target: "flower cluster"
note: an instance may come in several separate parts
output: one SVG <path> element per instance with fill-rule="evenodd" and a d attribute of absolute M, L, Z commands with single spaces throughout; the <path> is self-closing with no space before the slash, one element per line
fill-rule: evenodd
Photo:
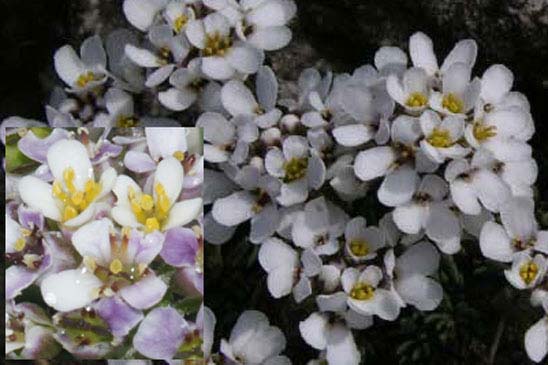
<path fill-rule="evenodd" d="M 78 128 L 70 129 L 33 128 L 7 128 L 5 137 L 6 151 L 6 235 L 5 240 L 6 284 L 6 357 L 15 359 L 55 358 L 63 348 L 76 358 L 132 358 L 138 356 L 167 359 L 201 357 L 202 329 L 200 306 L 203 294 L 203 240 L 201 187 L 203 182 L 203 163 L 201 137 L 197 128 L 158 128 L 111 130 Z"/>
<path fill-rule="evenodd" d="M 258 259 L 267 276 L 268 291 L 276 299 L 291 294 L 298 304 L 313 295 L 318 309 L 299 323 L 302 338 L 330 364 L 359 364 L 362 358 L 351 331 L 363 331 L 376 320 L 396 321 L 402 308 L 410 306 L 422 311 L 433 311 L 443 299 L 443 290 L 438 281 L 440 254 L 452 255 L 460 251 L 463 239 L 475 239 L 485 257 L 508 264 L 503 273 L 514 288 L 531 291 L 531 305 L 547 307 L 546 280 L 548 233 L 539 230 L 534 215 L 533 188 L 538 173 L 529 142 L 535 130 L 526 96 L 512 90 L 513 74 L 505 65 L 492 65 L 479 77 L 472 76 L 478 49 L 473 39 L 458 42 L 439 66 L 431 39 L 420 31 L 409 38 L 409 55 L 397 47 L 382 47 L 376 52 L 373 65 L 364 65 L 350 74 L 321 73 L 315 69 L 306 69 L 300 76 L 296 95 L 292 99 L 277 100 L 278 81 L 270 69 L 264 65 L 255 76 L 254 84 L 235 80 L 225 83 L 220 92 L 225 113 L 203 112 L 195 125 L 204 128 L 206 169 L 205 203 L 213 205 L 204 220 L 206 241 L 214 245 L 226 242 L 240 224 L 250 220 L 249 242 L 260 245 Z M 545 316 L 525 334 L 525 347 L 531 360 L 541 361 L 548 350 L 548 323 Z M 371 222 L 356 213 L 356 203 L 370 193 L 389 211 Z M 245 358 L 238 363 L 255 363 Z"/>

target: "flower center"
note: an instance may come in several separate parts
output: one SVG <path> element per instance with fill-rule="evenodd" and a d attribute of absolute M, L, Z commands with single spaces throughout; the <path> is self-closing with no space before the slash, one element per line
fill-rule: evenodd
<path fill-rule="evenodd" d="M 375 289 L 374 287 L 366 283 L 362 282 L 357 282 L 353 287 L 350 293 L 350 297 L 357 300 L 369 300 L 373 298 Z"/>
<path fill-rule="evenodd" d="M 464 110 L 464 104 L 461 98 L 459 98 L 456 94 L 452 93 L 451 93 L 444 95 L 442 102 L 442 107 L 448 110 L 453 113 L 457 114 L 458 113 L 462 113 Z"/>
<path fill-rule="evenodd" d="M 157 58 L 158 56 L 157 62 L 160 66 L 164 66 L 170 63 L 171 55 L 171 50 L 167 47 L 162 47 L 158 50 L 157 54 Z"/>
<path fill-rule="evenodd" d="M 180 352 L 185 353 L 193 352 L 200 349 L 202 345 L 202 339 L 198 330 L 195 330 L 191 332 L 187 334 L 186 334 L 181 345 L 179 349 Z"/>
<path fill-rule="evenodd" d="M 287 183 L 295 181 L 305 177 L 308 164 L 308 158 L 300 158 L 292 157 L 289 161 L 285 162 L 283 167 L 285 172 L 284 182 Z"/>
<path fill-rule="evenodd" d="M 413 107 L 422 107 L 426 105 L 428 101 L 427 96 L 420 92 L 414 92 L 409 95 L 409 96 L 405 102 L 406 106 Z"/>
<path fill-rule="evenodd" d="M 529 262 L 522 264 L 519 269 L 519 274 L 523 281 L 528 285 L 537 277 L 539 270 L 538 265 L 532 261 L 529 261 Z"/>
<path fill-rule="evenodd" d="M 166 219 L 168 215 L 171 205 L 165 189 L 161 183 L 157 183 L 155 187 L 156 197 L 156 202 L 151 195 L 143 194 L 138 195 L 131 186 L 128 190 L 128 199 L 129 199 L 132 211 L 138 222 L 145 225 L 145 231 L 149 233 L 156 230 L 159 230 Z"/>
<path fill-rule="evenodd" d="M 232 46 L 232 42 L 230 37 L 222 36 L 218 31 L 213 34 L 207 34 L 206 38 L 204 52 L 203 50 L 205 56 L 224 56 L 228 49 Z"/>
<path fill-rule="evenodd" d="M 62 222 L 65 222 L 77 216 L 91 204 L 97 197 L 101 191 L 101 187 L 100 183 L 96 183 L 93 179 L 89 179 L 86 183 L 83 191 L 77 190 L 74 184 L 75 174 L 73 167 L 69 167 L 64 170 L 63 174 L 64 188 L 61 181 L 57 180 L 53 183 L 52 192 L 54 197 L 55 197 L 61 201 L 63 205 L 63 211 Z"/>
<path fill-rule="evenodd" d="M 6 342 L 25 342 L 25 337 L 24 326 L 20 319 L 21 319 L 25 316 L 22 313 L 20 314 L 21 318 L 18 318 L 7 313 L 6 312 L 5 330 L 5 334 Z"/>
<path fill-rule="evenodd" d="M 91 71 L 88 71 L 84 73 L 79 75 L 76 81 L 76 85 L 82 88 L 86 87 L 90 82 L 98 80 L 101 78 L 100 75 L 96 74 Z"/>
<path fill-rule="evenodd" d="M 182 151 L 176 151 L 173 153 L 173 157 L 177 159 L 177 160 L 183 162 L 181 161 L 185 160 L 185 153 Z"/>
<path fill-rule="evenodd" d="M 367 255 L 370 251 L 369 245 L 368 245 L 367 241 L 366 241 L 362 239 L 352 239 L 350 243 L 350 250 L 355 256 L 362 257 Z"/>
<path fill-rule="evenodd" d="M 486 140 L 489 138 L 496 136 L 496 126 L 488 126 L 484 125 L 480 122 L 475 122 L 473 125 L 473 134 L 476 139 L 477 140 L 481 142 Z"/>
<path fill-rule="evenodd" d="M 113 338 L 107 323 L 90 307 L 83 309 L 65 313 L 59 313 L 54 319 L 55 324 L 61 329 L 61 334 L 67 336 L 79 346 L 83 346 L 95 344 L 101 342 L 110 342 Z"/>
<path fill-rule="evenodd" d="M 180 33 L 183 28 L 188 22 L 189 18 L 187 15 L 183 14 L 182 14 L 176 18 L 173 26 L 176 33 Z"/>
<path fill-rule="evenodd" d="M 452 146 L 453 144 L 449 130 L 438 128 L 434 128 L 434 129 L 430 135 L 427 139 L 428 143 L 435 147 L 440 148 L 446 148 Z"/>
<path fill-rule="evenodd" d="M 116 122 L 116 126 L 120 128 L 131 128 L 137 126 L 138 122 L 139 121 L 135 118 L 131 116 L 124 116 L 122 115 L 117 118 Z"/>

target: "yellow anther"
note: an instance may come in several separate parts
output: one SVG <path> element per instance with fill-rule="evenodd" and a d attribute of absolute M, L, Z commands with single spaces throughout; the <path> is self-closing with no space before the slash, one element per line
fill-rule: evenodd
<path fill-rule="evenodd" d="M 97 267 L 96 263 L 94 259 L 94 258 L 88 256 L 84 256 L 83 261 L 85 267 L 92 273 L 94 273 Z"/>
<path fill-rule="evenodd" d="M 25 254 L 23 257 L 23 262 L 27 267 L 31 269 L 35 269 L 39 267 L 38 263 L 40 259 L 40 256 L 35 254 Z"/>
<path fill-rule="evenodd" d="M 18 238 L 15 243 L 14 247 L 16 251 L 21 251 L 25 248 L 26 244 L 26 240 L 23 238 Z"/>
<path fill-rule="evenodd" d="M 428 101 L 428 99 L 423 93 L 419 92 L 414 92 L 409 95 L 409 96 L 405 102 L 406 106 L 413 107 L 422 107 L 426 105 Z"/>
<path fill-rule="evenodd" d="M 450 132 L 449 131 L 444 129 L 434 128 L 434 129 L 430 135 L 427 139 L 428 143 L 429 143 L 433 146 L 439 148 L 446 148 L 451 146 L 454 144 L 451 138 Z"/>
<path fill-rule="evenodd" d="M 292 157 L 289 161 L 285 162 L 283 167 L 285 172 L 284 182 L 288 183 L 302 178 L 306 175 L 306 171 L 308 166 L 308 158 L 300 158 Z"/>
<path fill-rule="evenodd" d="M 355 239 L 350 241 L 350 251 L 356 256 L 361 257 L 366 256 L 369 252 L 370 251 L 368 243 L 365 240 L 361 239 Z"/>
<path fill-rule="evenodd" d="M 453 113 L 462 113 L 464 110 L 464 104 L 462 100 L 456 95 L 454 93 L 451 93 L 444 95 L 442 102 L 442 107 L 448 110 Z"/>
<path fill-rule="evenodd" d="M 52 192 L 54 196 L 61 200 L 65 200 L 67 197 L 63 190 L 61 183 L 58 181 L 54 181 L 52 188 Z"/>
<path fill-rule="evenodd" d="M 131 128 L 137 126 L 138 122 L 138 120 L 130 116 L 121 116 L 117 118 L 116 122 L 116 126 L 120 128 Z"/>
<path fill-rule="evenodd" d="M 68 205 L 70 206 L 66 206 L 63 213 L 63 221 L 65 222 L 76 217 L 79 214 L 75 207 Z"/>
<path fill-rule="evenodd" d="M 224 37 L 219 33 L 217 32 L 213 34 L 207 34 L 206 36 L 205 47 L 203 51 L 205 56 L 224 56 L 227 50 L 232 46 L 232 42 L 230 37 Z"/>
<path fill-rule="evenodd" d="M 141 198 L 140 202 L 140 206 L 143 210 L 148 211 L 152 210 L 154 206 L 154 201 L 152 196 L 147 194 L 144 194 Z"/>
<path fill-rule="evenodd" d="M 173 154 L 173 158 L 174 156 L 177 160 L 182 161 L 185 159 L 185 153 L 182 151 L 175 151 Z"/>
<path fill-rule="evenodd" d="M 187 23 L 189 19 L 185 14 L 182 14 L 176 18 L 174 22 L 174 29 L 176 33 L 180 33 L 183 28 Z"/>
<path fill-rule="evenodd" d="M 64 170 L 63 174 L 63 178 L 66 186 L 68 190 L 72 193 L 76 191 L 76 189 L 74 185 L 75 173 L 73 168 L 69 167 Z"/>
<path fill-rule="evenodd" d="M 123 268 L 123 266 L 122 262 L 118 259 L 113 259 L 110 264 L 109 269 L 113 274 L 117 274 L 121 272 Z"/>
<path fill-rule="evenodd" d="M 476 139 L 477 140 L 481 142 L 486 140 L 492 137 L 496 136 L 496 126 L 488 126 L 484 125 L 480 122 L 475 122 L 473 125 L 473 134 Z"/>
<path fill-rule="evenodd" d="M 158 183 L 155 187 L 156 195 L 156 215 L 161 219 L 162 219 L 166 217 L 171 205 L 170 202 L 169 198 L 162 184 Z"/>
<path fill-rule="evenodd" d="M 133 187 L 129 186 L 128 189 L 128 199 L 131 200 L 135 199 L 136 195 L 136 193 Z"/>
<path fill-rule="evenodd" d="M 87 86 L 87 84 L 96 79 L 96 75 L 92 72 L 91 71 L 87 71 L 86 73 L 79 75 L 79 76 L 76 81 L 77 86 L 81 87 L 82 88 L 86 86 Z"/>
<path fill-rule="evenodd" d="M 26 237 L 30 236 L 32 233 L 32 231 L 28 229 L 24 228 L 21 228 L 20 231 L 21 234 Z"/>
<path fill-rule="evenodd" d="M 528 285 L 532 282 L 534 281 L 538 274 L 539 270 L 538 266 L 535 262 L 531 261 L 528 262 L 523 264 L 522 264 L 519 269 L 519 274 L 523 281 Z"/>
<path fill-rule="evenodd" d="M 352 288 L 350 293 L 350 297 L 357 300 L 368 300 L 373 298 L 374 294 L 375 288 L 368 284 L 363 282 L 358 282 Z"/>
<path fill-rule="evenodd" d="M 148 233 L 152 232 L 156 230 L 159 230 L 160 226 L 159 222 L 158 222 L 157 218 L 153 217 L 152 218 L 148 218 L 146 219 L 145 228 L 146 232 Z"/>
<path fill-rule="evenodd" d="M 71 197 L 71 201 L 74 205 L 79 206 L 84 202 L 84 193 L 80 191 L 76 191 L 78 192 L 73 193 Z"/>

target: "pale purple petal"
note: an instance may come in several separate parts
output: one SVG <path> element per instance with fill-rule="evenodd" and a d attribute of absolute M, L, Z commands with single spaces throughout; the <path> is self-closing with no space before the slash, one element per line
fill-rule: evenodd
<path fill-rule="evenodd" d="M 60 352 L 61 348 L 54 338 L 52 329 L 40 326 L 32 326 L 25 331 L 25 346 L 21 353 L 21 357 L 25 359 L 50 359 L 55 357 Z"/>
<path fill-rule="evenodd" d="M 141 311 L 133 309 L 123 301 L 117 297 L 108 297 L 101 300 L 94 306 L 100 316 L 106 321 L 113 335 L 117 337 L 123 337 L 143 319 L 143 315 Z"/>
<path fill-rule="evenodd" d="M 16 297 L 24 289 L 31 285 L 51 264 L 51 259 L 49 255 L 45 255 L 40 266 L 37 270 L 32 270 L 20 265 L 13 265 L 8 268 L 5 273 L 5 289 L 6 299 L 10 300 Z"/>
<path fill-rule="evenodd" d="M 45 138 L 38 138 L 31 130 L 22 138 L 18 142 L 18 147 L 20 151 L 28 157 L 36 161 L 43 163 L 47 163 L 47 151 L 53 144 L 60 140 L 67 139 L 69 135 L 69 132 L 63 129 L 53 129 L 50 135 Z"/>
<path fill-rule="evenodd" d="M 130 170 L 137 173 L 143 173 L 151 171 L 156 168 L 156 164 L 148 154 L 143 152 L 128 151 L 124 158 L 124 165 Z"/>
<path fill-rule="evenodd" d="M 118 145 L 114 144 L 107 140 L 102 140 L 99 149 L 91 159 L 92 164 L 95 165 L 103 162 L 111 158 L 119 156 L 123 149 L 123 147 Z"/>
<path fill-rule="evenodd" d="M 18 210 L 18 214 L 19 222 L 23 227 L 28 229 L 32 231 L 36 227 L 39 231 L 43 230 L 44 224 L 44 216 L 39 212 L 25 207 L 21 205 Z"/>
<path fill-rule="evenodd" d="M 119 293 L 124 300 L 133 307 L 137 309 L 147 309 L 160 302 L 167 290 L 167 285 L 159 278 L 152 274 L 150 274 L 133 285 L 122 288 Z"/>
<path fill-rule="evenodd" d="M 180 227 L 170 229 L 166 232 L 164 244 L 160 254 L 164 261 L 170 265 L 177 267 L 181 267 L 185 265 L 194 265 L 197 251 L 198 249 L 198 242 L 195 233 L 191 229 Z"/>
<path fill-rule="evenodd" d="M 157 308 L 151 311 L 142 322 L 133 340 L 133 347 L 143 355 L 153 359 L 172 359 L 175 355 L 183 340 L 188 327 L 187 323 L 181 315 L 174 309 L 169 306 L 164 308 Z"/>
<path fill-rule="evenodd" d="M 131 249 L 135 250 L 135 255 L 133 261 L 139 264 L 148 264 L 153 261 L 156 256 L 160 253 L 164 240 L 164 235 L 158 231 L 148 234 L 144 237 L 139 234 L 134 230 L 129 241 L 130 250 Z"/>
<path fill-rule="evenodd" d="M 199 272 L 193 267 L 185 267 L 179 269 L 176 274 L 175 279 L 178 286 L 184 293 L 187 296 L 199 296 L 203 295 L 203 274 Z"/>

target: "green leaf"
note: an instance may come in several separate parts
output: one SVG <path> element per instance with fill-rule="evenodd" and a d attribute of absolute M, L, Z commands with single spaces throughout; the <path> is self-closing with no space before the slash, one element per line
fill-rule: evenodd
<path fill-rule="evenodd" d="M 33 165 L 37 165 L 37 163 L 29 158 L 20 151 L 16 143 L 8 145 L 5 146 L 6 168 L 7 172 L 11 173 L 16 172 L 23 169 Z"/>

